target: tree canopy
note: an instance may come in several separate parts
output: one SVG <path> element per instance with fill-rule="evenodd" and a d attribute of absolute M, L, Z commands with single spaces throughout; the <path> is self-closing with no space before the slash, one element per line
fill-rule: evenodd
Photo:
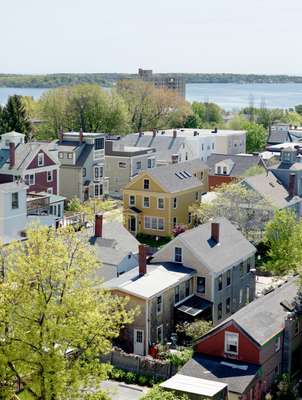
<path fill-rule="evenodd" d="M 150 390 L 146 395 L 142 397 L 142 400 L 189 400 L 188 396 L 184 394 L 177 394 L 174 392 L 166 391 L 158 386 L 156 386 Z"/>
<path fill-rule="evenodd" d="M 122 326 L 132 321 L 133 312 L 128 312 L 125 308 L 127 300 L 112 295 L 93 282 L 91 276 L 98 263 L 93 252 L 71 228 L 55 230 L 46 228 L 33 227 L 27 231 L 27 240 L 0 248 L 1 281 L 0 302 L 0 383 L 5 388 L 2 392 L 8 394 L 17 381 L 30 393 L 33 399 L 45 400 L 60 399 L 79 399 L 79 392 L 83 385 L 94 385 L 96 380 L 106 378 L 107 366 L 100 363 L 99 356 L 111 350 L 111 341 L 118 336 Z"/>
<path fill-rule="evenodd" d="M 7 104 L 2 108 L 0 106 L 0 134 L 12 131 L 16 131 L 24 134 L 28 136 L 31 131 L 31 124 L 29 118 L 22 96 L 14 95 L 9 97 Z"/>

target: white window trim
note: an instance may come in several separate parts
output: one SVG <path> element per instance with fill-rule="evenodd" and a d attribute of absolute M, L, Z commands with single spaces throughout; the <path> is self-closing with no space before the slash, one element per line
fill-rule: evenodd
<path fill-rule="evenodd" d="M 53 182 L 53 170 L 48 170 L 47 172 L 47 182 Z M 49 174 L 48 176 L 49 172 L 50 174 L 51 179 L 49 179 Z"/>
<path fill-rule="evenodd" d="M 165 199 L 161 197 L 159 198 L 157 198 L 157 209 L 164 210 L 165 208 Z M 159 200 L 163 200 L 163 207 L 159 207 Z"/>
<path fill-rule="evenodd" d="M 161 217 L 152 216 L 146 215 L 148 216 L 144 216 L 144 229 L 149 230 L 158 231 L 163 232 L 165 229 L 165 219 Z M 156 219 L 157 221 L 157 229 L 153 228 L 152 227 L 152 219 Z M 162 220 L 163 222 L 163 229 L 160 229 L 158 228 L 159 224 L 158 220 Z M 146 219 L 147 217 L 150 221 L 150 227 L 146 227 Z"/>
<path fill-rule="evenodd" d="M 224 349 L 225 353 L 233 355 L 238 355 L 239 351 L 239 335 L 238 333 L 225 331 L 224 345 Z M 231 336 L 236 337 L 237 341 L 237 350 L 236 352 L 230 351 L 227 348 L 227 339 L 228 335 L 229 337 Z"/>
<path fill-rule="evenodd" d="M 35 185 L 35 173 L 28 173 L 30 174 L 26 174 L 24 177 L 24 179 L 29 186 Z M 31 184 L 30 180 L 30 176 L 33 176 L 33 181 Z M 27 179 L 26 177 L 28 177 L 28 181 Z"/>
<path fill-rule="evenodd" d="M 150 181 L 148 178 L 144 178 L 143 181 L 143 190 L 150 190 Z M 148 189 L 146 188 L 145 187 L 145 181 L 148 181 L 149 182 L 148 185 Z"/>
<path fill-rule="evenodd" d="M 43 167 L 45 165 L 44 154 L 45 153 L 38 153 L 38 167 Z M 41 163 L 40 161 L 41 159 Z"/>
<path fill-rule="evenodd" d="M 136 204 L 136 196 L 134 195 L 129 195 L 129 206 L 135 206 Z M 131 199 L 132 196 L 134 199 L 134 203 L 132 204 L 130 199 Z"/>
<path fill-rule="evenodd" d="M 180 263 L 180 265 L 183 261 L 183 251 L 182 247 L 176 246 L 174 248 L 174 262 L 176 263 Z M 176 261 L 176 248 L 179 249 L 181 249 L 181 261 Z"/>
<path fill-rule="evenodd" d="M 143 208 L 150 208 L 150 196 L 143 196 Z M 145 206 L 145 198 L 148 198 L 149 200 L 149 205 L 147 206 Z"/>

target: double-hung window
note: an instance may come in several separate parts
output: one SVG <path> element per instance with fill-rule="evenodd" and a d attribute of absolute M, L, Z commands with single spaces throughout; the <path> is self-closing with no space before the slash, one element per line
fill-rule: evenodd
<path fill-rule="evenodd" d="M 164 209 L 164 199 L 162 198 L 158 198 L 158 209 Z"/>
<path fill-rule="evenodd" d="M 53 181 L 53 171 L 51 170 L 49 171 L 47 171 L 47 182 L 49 182 Z"/>
<path fill-rule="evenodd" d="M 19 207 L 19 193 L 17 192 L 13 193 L 12 192 L 11 199 L 11 205 L 12 209 L 18 209 Z"/>
<path fill-rule="evenodd" d="M 144 189 L 146 190 L 150 188 L 150 184 L 149 179 L 144 179 Z"/>
<path fill-rule="evenodd" d="M 238 354 L 239 344 L 239 337 L 238 333 L 230 332 L 225 332 L 225 353 L 236 355 Z"/>
<path fill-rule="evenodd" d="M 145 208 L 149 208 L 150 206 L 150 198 L 148 197 L 144 197 L 143 200 L 143 207 Z"/>
<path fill-rule="evenodd" d="M 175 247 L 174 250 L 174 261 L 177 262 L 182 263 L 182 248 L 179 247 Z"/>
<path fill-rule="evenodd" d="M 163 302 L 162 296 L 158 296 L 157 299 L 157 314 L 160 314 L 162 312 Z"/>
<path fill-rule="evenodd" d="M 38 166 L 40 167 L 44 166 L 44 153 L 39 153 L 38 156 Z"/>
<path fill-rule="evenodd" d="M 135 195 L 130 195 L 129 198 L 129 205 L 131 206 L 135 206 L 136 202 Z"/>

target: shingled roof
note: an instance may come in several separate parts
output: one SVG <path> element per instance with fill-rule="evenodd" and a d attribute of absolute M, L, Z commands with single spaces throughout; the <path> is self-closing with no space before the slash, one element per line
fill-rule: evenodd
<path fill-rule="evenodd" d="M 232 161 L 230 174 L 227 176 L 236 177 L 243 177 L 248 169 L 256 165 L 262 164 L 261 157 L 258 155 L 234 155 L 216 154 L 212 153 L 207 159 L 206 163 L 209 168 L 209 175 L 215 175 L 215 165 L 220 162 L 224 161 L 230 164 L 230 161 Z"/>

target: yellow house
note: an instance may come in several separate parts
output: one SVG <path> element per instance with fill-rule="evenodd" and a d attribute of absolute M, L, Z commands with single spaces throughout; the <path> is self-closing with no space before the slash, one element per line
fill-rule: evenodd
<path fill-rule="evenodd" d="M 208 191 L 208 168 L 205 163 L 197 159 L 190 161 L 154 168 L 142 172 L 131 181 L 123 190 L 124 216 L 124 225 L 131 233 L 136 234 L 140 233 L 157 236 L 170 236 L 175 225 L 181 225 L 192 226 L 192 221 L 189 206 L 196 202 L 200 202 L 201 195 Z"/>

